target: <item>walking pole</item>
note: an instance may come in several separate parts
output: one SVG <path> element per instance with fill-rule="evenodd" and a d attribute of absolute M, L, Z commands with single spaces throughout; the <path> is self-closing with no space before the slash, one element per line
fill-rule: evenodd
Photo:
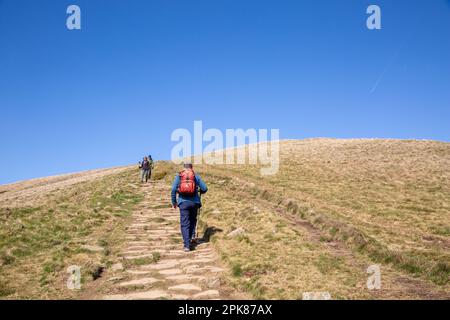
<path fill-rule="evenodd" d="M 198 230 L 197 225 L 198 227 L 199 217 L 202 209 L 201 205 L 200 207 L 197 215 L 197 221 L 195 227 L 195 237 L 197 240 L 198 236 Z M 201 203 L 201 190 L 199 190 L 199 191 L 200 205 Z"/>

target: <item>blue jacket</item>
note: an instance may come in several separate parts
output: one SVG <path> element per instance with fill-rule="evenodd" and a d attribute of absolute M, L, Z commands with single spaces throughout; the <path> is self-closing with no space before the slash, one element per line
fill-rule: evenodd
<path fill-rule="evenodd" d="M 180 178 L 178 173 L 173 182 L 172 189 L 171 193 L 172 205 L 179 204 L 185 201 L 190 201 L 198 204 L 201 206 L 200 196 L 199 198 L 198 192 L 193 196 L 187 196 L 179 194 L 178 195 L 178 200 L 177 197 L 177 193 L 180 182 Z M 196 185 L 198 189 L 200 189 L 201 194 L 202 193 L 206 193 L 208 189 L 205 183 L 204 183 L 199 175 L 195 174 Z"/>

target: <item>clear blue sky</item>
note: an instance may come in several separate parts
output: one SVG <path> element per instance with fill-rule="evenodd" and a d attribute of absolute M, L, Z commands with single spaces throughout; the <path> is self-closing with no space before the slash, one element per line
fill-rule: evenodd
<path fill-rule="evenodd" d="M 70 0 L 0 0 L 0 183 L 81 170 L 135 163 L 142 155 L 150 153 L 157 159 L 168 159 L 174 143 L 170 141 L 170 133 L 177 128 L 192 128 L 194 120 L 202 120 L 206 128 L 279 128 L 281 138 L 330 137 L 378 137 L 450 140 L 450 0 L 418 1 L 369 1 L 200 0 Z M 382 8 L 382 31 L 369 31 L 366 27 L 366 7 L 376 3 Z M 66 27 L 66 7 L 71 4 L 80 5 L 82 12 L 82 31 L 69 31 Z"/>

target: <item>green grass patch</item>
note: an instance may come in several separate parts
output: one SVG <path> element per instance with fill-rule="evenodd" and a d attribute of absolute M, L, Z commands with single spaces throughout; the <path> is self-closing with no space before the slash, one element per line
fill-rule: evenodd
<path fill-rule="evenodd" d="M 315 262 L 315 264 L 318 269 L 322 274 L 326 274 L 332 271 L 335 271 L 340 269 L 341 265 L 343 262 L 341 258 L 328 255 L 324 254 L 321 254 Z"/>
<path fill-rule="evenodd" d="M 159 252 L 154 252 L 151 257 L 144 257 L 140 258 L 132 259 L 129 260 L 129 264 L 137 266 L 146 265 L 158 262 L 160 260 L 161 256 Z"/>
<path fill-rule="evenodd" d="M 235 277 L 241 277 L 243 273 L 243 271 L 242 266 L 238 263 L 234 263 L 232 266 L 232 275 Z"/>

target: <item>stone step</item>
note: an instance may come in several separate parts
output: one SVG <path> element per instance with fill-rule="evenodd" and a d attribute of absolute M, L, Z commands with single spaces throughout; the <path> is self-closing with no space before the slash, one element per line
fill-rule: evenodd
<path fill-rule="evenodd" d="M 144 270 L 155 270 L 172 269 L 178 265 L 179 265 L 179 262 L 176 260 L 162 260 L 154 264 L 146 265 L 142 265 L 140 268 Z"/>
<path fill-rule="evenodd" d="M 130 293 L 126 294 L 108 295 L 103 297 L 103 300 L 151 300 L 165 298 L 170 298 L 171 296 L 170 294 L 165 291 L 161 290 L 148 290 L 150 291 L 138 292 Z"/>
<path fill-rule="evenodd" d="M 149 249 L 149 246 L 147 245 L 141 245 L 137 246 L 131 246 L 126 248 L 126 250 L 132 251 L 135 250 L 144 250 Z"/>
<path fill-rule="evenodd" d="M 193 299 L 216 299 L 220 297 L 219 291 L 215 290 L 205 290 L 207 291 L 200 292 L 192 296 Z"/>
<path fill-rule="evenodd" d="M 190 283 L 184 283 L 186 284 L 181 284 L 173 286 L 168 287 L 168 290 L 176 291 L 193 292 L 197 292 L 202 291 L 201 287 L 198 286 Z"/>
<path fill-rule="evenodd" d="M 141 255 L 148 254 L 152 254 L 152 251 L 147 249 L 145 250 L 133 250 L 125 251 L 121 252 L 122 255 L 127 256 Z"/>
<path fill-rule="evenodd" d="M 184 272 L 180 269 L 173 268 L 175 269 L 171 269 L 161 270 L 160 269 L 159 274 L 164 275 L 174 275 L 181 274 Z"/>
<path fill-rule="evenodd" d="M 164 277 L 168 280 L 173 281 L 184 281 L 182 282 L 191 281 L 202 281 L 206 280 L 206 277 L 200 276 L 191 275 L 187 274 L 181 274 L 177 275 L 171 275 Z"/>
<path fill-rule="evenodd" d="M 203 259 L 194 258 L 187 262 L 188 264 L 191 263 L 211 263 L 215 261 L 213 259 L 201 258 Z"/>
<path fill-rule="evenodd" d="M 135 275 L 144 275 L 152 273 L 152 271 L 150 270 L 126 270 L 127 273 Z"/>
<path fill-rule="evenodd" d="M 131 256 L 124 256 L 124 259 L 129 260 L 139 259 L 146 258 L 153 258 L 153 254 L 149 253 L 151 254 L 146 254 Z"/>
<path fill-rule="evenodd" d="M 119 283 L 118 285 L 121 287 L 134 286 L 143 286 L 155 283 L 160 281 L 162 281 L 151 277 L 148 277 L 146 278 L 137 279 Z"/>

